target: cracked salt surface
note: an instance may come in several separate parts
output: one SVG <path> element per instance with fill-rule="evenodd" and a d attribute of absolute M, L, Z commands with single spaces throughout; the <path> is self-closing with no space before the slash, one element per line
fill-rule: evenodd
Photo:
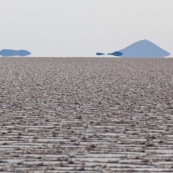
<path fill-rule="evenodd" d="M 118 172 L 146 172 L 157 173 L 173 172 L 173 126 L 172 128 L 173 120 L 172 116 L 173 104 L 173 77 L 173 61 L 170 59 L 121 59 L 64 58 L 16 58 L 12 59 L 0 58 L 0 165 L 0 172 L 50 172 L 73 173 L 82 172 L 89 173 Z"/>

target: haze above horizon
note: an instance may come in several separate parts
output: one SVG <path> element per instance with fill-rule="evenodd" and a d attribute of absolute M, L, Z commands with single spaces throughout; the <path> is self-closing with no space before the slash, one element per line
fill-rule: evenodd
<path fill-rule="evenodd" d="M 96 52 L 112 52 L 123 48 L 139 40 L 147 39 L 155 43 L 171 53 L 171 57 L 173 54 L 173 28 L 172 19 L 173 13 L 172 9 L 173 5 L 173 1 L 167 0 L 106 0 L 57 0 L 53 0 L 49 1 L 45 0 L 14 0 L 1 0 L 0 7 L 0 20 L 1 24 L 0 41 L 0 49 L 25 49 L 32 52 L 31 56 L 55 56 L 59 57 L 63 56 L 94 56 Z"/>

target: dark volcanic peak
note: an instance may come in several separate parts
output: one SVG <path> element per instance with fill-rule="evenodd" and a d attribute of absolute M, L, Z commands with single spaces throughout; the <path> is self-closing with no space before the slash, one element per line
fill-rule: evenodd
<path fill-rule="evenodd" d="M 16 50 L 8 49 L 4 49 L 0 51 L 0 55 L 4 57 L 15 56 L 27 56 L 31 54 L 29 51 L 25 50 Z"/>
<path fill-rule="evenodd" d="M 97 52 L 96 55 L 99 56 L 106 55 L 103 53 Z"/>
<path fill-rule="evenodd" d="M 122 56 L 124 54 L 121 52 L 117 51 L 115 52 L 107 54 L 109 55 L 118 56 Z"/>
<path fill-rule="evenodd" d="M 147 40 L 143 40 L 139 41 L 119 51 L 120 53 L 121 51 L 122 55 L 121 57 L 138 58 L 162 58 L 170 55 L 170 53 L 164 50 L 155 44 Z"/>

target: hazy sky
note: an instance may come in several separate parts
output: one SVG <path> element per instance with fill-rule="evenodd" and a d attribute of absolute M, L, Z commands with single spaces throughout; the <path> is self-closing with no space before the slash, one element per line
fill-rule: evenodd
<path fill-rule="evenodd" d="M 94 56 L 96 52 L 112 52 L 123 48 L 134 42 L 144 39 L 150 40 L 169 52 L 173 55 L 173 25 L 172 21 L 173 13 L 173 0 L 0 0 L 0 49 L 10 48 L 11 49 L 26 49 L 32 52 L 32 56 Z"/>

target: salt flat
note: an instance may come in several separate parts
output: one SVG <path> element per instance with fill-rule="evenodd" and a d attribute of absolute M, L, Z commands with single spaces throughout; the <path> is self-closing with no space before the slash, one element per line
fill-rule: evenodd
<path fill-rule="evenodd" d="M 35 172 L 54 173 L 76 173 L 80 172 L 91 173 L 112 173 L 116 172 L 121 173 L 133 172 L 144 173 L 173 172 L 173 59 L 128 59 L 96 58 L 0 58 L 0 172 L 13 172 L 30 173 Z"/>

